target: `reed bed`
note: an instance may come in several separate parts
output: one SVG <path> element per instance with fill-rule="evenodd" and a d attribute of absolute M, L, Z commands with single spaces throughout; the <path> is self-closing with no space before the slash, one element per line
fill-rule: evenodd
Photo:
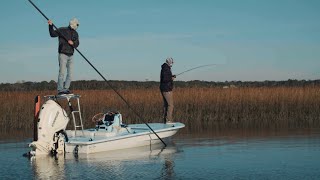
<path fill-rule="evenodd" d="M 266 87 L 261 88 L 232 88 L 228 89 L 214 88 L 176 88 L 174 91 L 174 120 L 185 123 L 186 127 L 183 131 L 191 132 L 214 131 L 223 131 L 232 129 L 251 130 L 271 130 L 306 129 L 315 129 L 320 128 L 320 88 L 316 87 L 278 87 L 274 88 Z M 119 91 L 128 102 L 134 111 L 144 118 L 143 120 L 139 119 L 118 96 L 111 90 L 76 90 L 73 92 L 82 96 L 80 100 L 83 120 L 85 128 L 94 127 L 94 123 L 90 120 L 95 114 L 109 110 L 116 110 L 121 112 L 125 123 L 162 122 L 162 98 L 158 89 L 133 89 Z M 55 93 L 55 91 L 36 91 L 32 92 L 0 92 L 0 126 L 3 132 L 14 130 L 32 132 L 33 126 L 34 100 L 36 95 L 42 96 Z M 66 107 L 66 102 L 60 101 L 61 105 Z"/>

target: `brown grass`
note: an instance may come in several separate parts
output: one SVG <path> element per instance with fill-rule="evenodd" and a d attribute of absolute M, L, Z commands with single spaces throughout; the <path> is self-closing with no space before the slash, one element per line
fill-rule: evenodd
<path fill-rule="evenodd" d="M 174 90 L 174 103 L 175 107 L 174 116 L 175 120 L 186 124 L 185 131 L 218 131 L 228 129 L 252 129 L 261 130 L 263 129 L 282 130 L 297 128 L 301 129 L 306 128 L 310 129 L 315 128 L 320 128 L 320 89 L 316 87 L 298 88 L 268 88 L 237 88 L 231 89 L 209 88 L 178 88 Z M 42 96 L 55 93 L 53 91 L 39 91 L 35 92 L 0 92 L 0 128 L 5 131 L 11 130 L 32 131 L 33 125 L 34 97 L 38 95 Z M 91 120 L 94 114 L 108 110 L 119 110 L 122 114 L 125 123 L 142 123 L 118 96 L 111 90 L 86 90 L 73 92 L 81 95 L 82 113 L 85 127 L 95 127 Z M 162 122 L 162 98 L 158 89 L 133 89 L 131 90 L 121 90 L 120 92 L 126 100 L 130 103 L 131 107 L 143 117 L 146 122 Z"/>

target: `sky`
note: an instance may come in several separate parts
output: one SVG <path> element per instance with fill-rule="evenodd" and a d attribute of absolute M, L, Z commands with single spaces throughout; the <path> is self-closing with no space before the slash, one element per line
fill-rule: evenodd
<path fill-rule="evenodd" d="M 75 0 L 32 0 L 38 7 L 58 27 L 68 26 L 69 19 L 76 17 L 81 22 L 78 31 L 80 38 L 80 45 L 78 49 L 101 73 L 108 80 L 159 81 L 161 66 L 167 57 L 171 57 L 175 60 L 172 69 L 173 75 L 195 67 L 210 64 L 216 65 L 192 70 L 178 76 L 176 80 L 185 81 L 195 80 L 208 81 L 254 81 L 300 79 L 312 80 L 320 78 L 320 0 L 160 0 L 110 0 L 106 1 L 96 0 L 85 1 Z M 1 24 L 0 43 L 0 83 L 12 83 L 24 81 L 36 82 L 57 80 L 58 72 L 58 39 L 49 37 L 47 21 L 27 0 L 2 0 L 0 8 L 0 20 Z M 74 80 L 103 80 L 90 65 L 76 52 L 74 56 Z"/>

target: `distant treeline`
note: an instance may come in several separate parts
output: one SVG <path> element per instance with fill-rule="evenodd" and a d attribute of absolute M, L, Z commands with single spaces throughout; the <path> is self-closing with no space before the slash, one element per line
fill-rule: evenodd
<path fill-rule="evenodd" d="M 284 81 L 227 81 L 223 82 L 205 81 L 194 80 L 192 81 L 175 81 L 173 86 L 182 88 L 187 87 L 215 87 L 226 88 L 249 87 L 297 87 L 316 86 L 320 86 L 320 80 L 292 80 L 291 79 Z M 96 90 L 111 89 L 110 85 L 116 89 L 131 89 L 152 88 L 156 88 L 159 86 L 159 82 L 153 81 L 112 81 L 104 82 L 106 81 L 88 80 L 81 80 L 77 81 L 73 81 L 70 89 L 77 90 Z M 57 85 L 55 81 L 51 80 L 50 82 L 45 81 L 39 82 L 31 82 L 3 83 L 0 84 L 0 91 L 32 91 L 55 90 Z"/>

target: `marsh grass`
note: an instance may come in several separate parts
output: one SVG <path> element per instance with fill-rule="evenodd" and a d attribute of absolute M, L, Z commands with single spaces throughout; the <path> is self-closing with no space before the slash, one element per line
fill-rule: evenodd
<path fill-rule="evenodd" d="M 320 128 L 320 88 L 316 87 L 303 87 L 289 88 L 285 87 L 269 88 L 265 87 L 263 88 L 233 88 L 229 89 L 213 88 L 176 88 L 174 91 L 174 120 L 185 123 L 186 127 L 183 131 L 201 132 L 206 131 L 220 131 L 228 129 L 257 130 L 271 130 L 304 129 L 309 129 Z M 144 118 L 143 120 L 139 119 L 118 96 L 111 90 L 75 90 L 74 93 L 81 95 L 81 109 L 85 128 L 94 127 L 91 119 L 95 114 L 109 110 L 117 110 L 121 112 L 123 116 L 124 123 L 128 124 L 132 123 L 155 122 L 162 122 L 162 98 L 158 89 L 133 89 L 119 91 L 128 102 L 134 111 Z M 55 91 L 36 91 L 32 92 L 0 92 L 0 126 L 3 131 L 17 130 L 32 132 L 33 124 L 34 99 L 37 94 L 42 96 L 55 93 Z M 65 101 L 59 101 L 63 107 L 67 107 Z"/>

